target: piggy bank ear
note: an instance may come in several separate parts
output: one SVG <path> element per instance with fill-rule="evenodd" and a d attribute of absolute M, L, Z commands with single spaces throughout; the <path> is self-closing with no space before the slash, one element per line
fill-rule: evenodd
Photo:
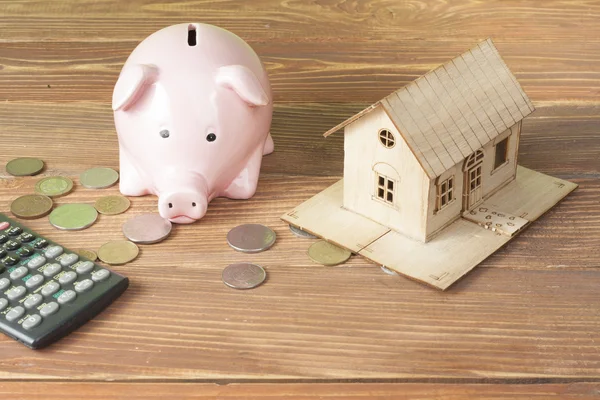
<path fill-rule="evenodd" d="M 229 66 L 224 66 L 219 68 L 217 73 L 216 80 L 217 85 L 229 88 L 236 92 L 245 102 L 252 106 L 263 106 L 269 104 L 270 99 L 263 88 L 260 82 L 249 68 L 239 65 L 231 65 Z"/>
<path fill-rule="evenodd" d="M 135 103 L 140 97 L 146 88 L 156 81 L 158 74 L 158 68 L 152 65 L 138 64 L 125 66 L 118 79 L 113 92 L 112 103 L 112 107 L 114 111 L 125 110 Z"/>

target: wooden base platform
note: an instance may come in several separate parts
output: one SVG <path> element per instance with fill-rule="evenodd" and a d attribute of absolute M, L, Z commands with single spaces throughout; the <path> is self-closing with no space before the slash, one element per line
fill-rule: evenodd
<path fill-rule="evenodd" d="M 414 240 L 342 207 L 343 184 L 341 180 L 282 216 L 282 220 L 360 255 L 377 264 L 386 266 L 409 278 L 442 290 L 446 289 L 506 243 L 531 222 L 538 218 L 576 188 L 576 184 L 518 166 L 516 179 L 476 207 L 471 219 L 459 218 L 427 243 Z M 493 223 L 501 225 L 497 230 L 485 225 L 488 214 L 492 216 Z M 516 226 L 501 224 L 514 221 Z"/>

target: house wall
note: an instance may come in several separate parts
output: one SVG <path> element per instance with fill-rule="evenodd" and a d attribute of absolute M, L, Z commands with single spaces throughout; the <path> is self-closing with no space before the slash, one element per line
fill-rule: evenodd
<path fill-rule="evenodd" d="M 431 181 L 428 190 L 426 233 L 426 240 L 431 239 L 435 234 L 458 218 L 463 211 L 464 175 L 464 160 L 448 170 L 437 179 Z M 483 147 L 484 156 L 482 166 L 482 180 L 483 200 L 493 194 L 500 188 L 514 178 L 516 173 L 518 150 L 521 128 L 521 121 L 498 136 Z M 443 181 L 454 174 L 455 190 L 453 203 L 440 210 L 436 211 L 437 193 L 437 183 Z M 508 162 L 494 171 L 495 151 L 495 145 L 509 136 L 507 156 Z"/>
<path fill-rule="evenodd" d="M 429 179 L 389 118 L 381 106 L 345 127 L 344 194 L 344 207 L 417 240 L 425 241 L 427 215 L 426 210 L 429 187 Z M 376 197 L 376 170 L 397 180 L 394 190 L 395 205 L 388 205 Z M 378 134 L 381 129 L 387 129 L 395 136 L 395 146 L 389 149 L 381 144 Z"/>

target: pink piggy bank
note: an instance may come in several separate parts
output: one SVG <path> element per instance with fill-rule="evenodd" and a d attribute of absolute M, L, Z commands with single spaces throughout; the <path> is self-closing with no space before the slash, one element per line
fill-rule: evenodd
<path fill-rule="evenodd" d="M 223 196 L 234 199 L 248 199 L 255 193 L 263 155 L 272 153 L 274 145 L 269 132 L 272 116 L 271 90 L 267 74 L 259 58 L 249 45 L 233 33 L 211 25 L 194 23 L 169 26 L 151 35 L 139 44 L 126 61 L 114 89 L 112 102 L 120 152 L 120 191 L 127 196 L 157 195 L 159 214 L 174 223 L 191 223 L 205 216 L 208 204 L 215 197 Z"/>

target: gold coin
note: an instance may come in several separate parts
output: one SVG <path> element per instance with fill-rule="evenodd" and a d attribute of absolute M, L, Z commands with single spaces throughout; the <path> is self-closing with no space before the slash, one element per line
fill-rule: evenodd
<path fill-rule="evenodd" d="M 70 192 L 73 188 L 73 181 L 68 178 L 60 176 L 53 176 L 49 177 L 43 178 L 37 182 L 35 186 L 35 190 L 37 193 L 51 197 L 56 197 L 64 195 Z"/>
<path fill-rule="evenodd" d="M 76 249 L 75 251 L 78 255 L 91 261 L 93 261 L 92 262 L 97 260 L 97 255 L 94 251 L 86 249 L 80 248 L 81 249 Z"/>
<path fill-rule="evenodd" d="M 132 242 L 124 240 L 117 240 L 106 243 L 99 248 L 98 253 L 98 258 L 105 263 L 112 265 L 120 265 L 125 264 L 135 259 L 139 253 L 139 248 Z"/>
<path fill-rule="evenodd" d="M 326 266 L 334 266 L 343 263 L 349 259 L 351 255 L 351 252 L 345 249 L 330 243 L 323 240 L 320 240 L 309 247 L 308 254 L 313 261 Z"/>
<path fill-rule="evenodd" d="M 11 160 L 6 165 L 6 171 L 10 174 L 14 176 L 32 176 L 37 174 L 41 172 L 44 168 L 44 164 L 42 160 L 35 158 L 24 157 Z"/>
<path fill-rule="evenodd" d="M 49 218 L 51 224 L 58 229 L 65 230 L 81 230 L 89 227 L 97 221 L 98 214 L 95 208 L 88 204 L 81 204 L 75 203 L 73 204 L 64 204 L 57 207 L 50 213 Z"/>
<path fill-rule="evenodd" d="M 113 185 L 118 181 L 119 177 L 118 172 L 110 168 L 102 167 L 92 168 L 85 171 L 80 175 L 80 181 L 82 185 L 88 188 L 100 189 L 109 187 Z"/>
<path fill-rule="evenodd" d="M 118 195 L 111 195 L 97 199 L 94 206 L 99 213 L 107 215 L 115 215 L 120 214 L 126 211 L 130 206 L 130 200 L 126 197 Z"/>
<path fill-rule="evenodd" d="M 45 216 L 50 213 L 54 202 L 49 197 L 42 195 L 34 195 L 30 194 L 19 197 L 12 202 L 10 207 L 12 214 L 19 218 L 28 219 L 33 219 Z"/>

